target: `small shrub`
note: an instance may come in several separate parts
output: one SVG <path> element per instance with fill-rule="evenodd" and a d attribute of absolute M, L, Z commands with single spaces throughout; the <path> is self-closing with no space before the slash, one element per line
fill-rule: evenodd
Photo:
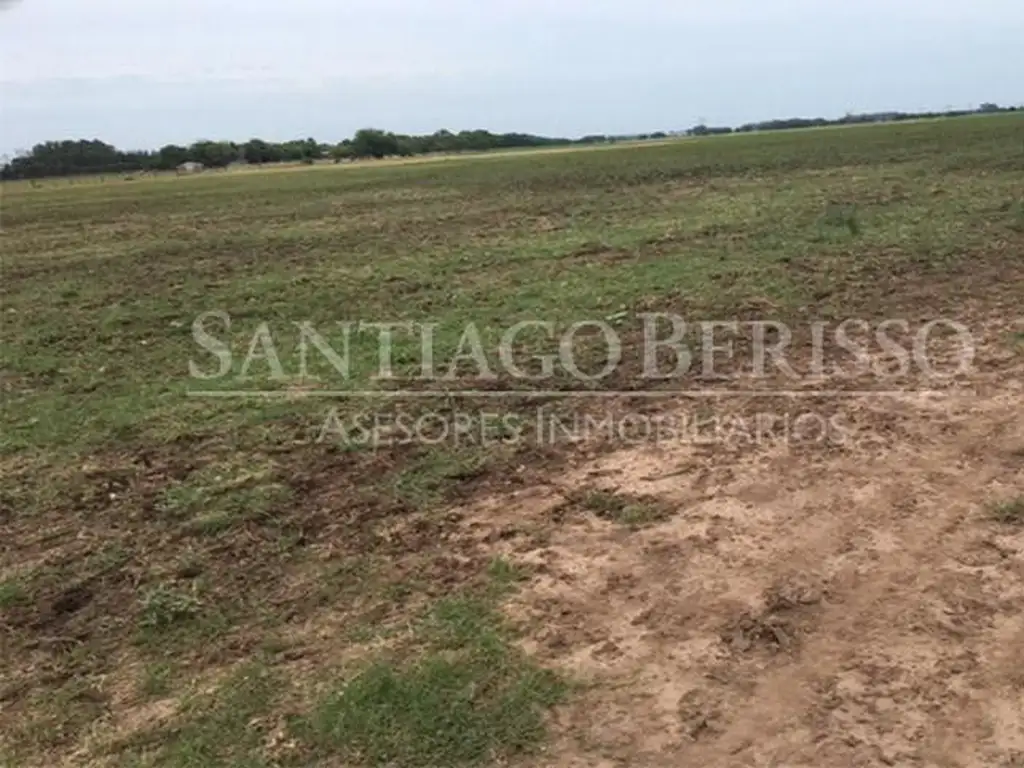
<path fill-rule="evenodd" d="M 144 629 L 153 630 L 165 629 L 171 626 L 189 621 L 200 615 L 201 603 L 195 595 L 171 589 L 164 586 L 159 586 L 145 593 L 142 598 L 142 612 L 140 623 Z"/>

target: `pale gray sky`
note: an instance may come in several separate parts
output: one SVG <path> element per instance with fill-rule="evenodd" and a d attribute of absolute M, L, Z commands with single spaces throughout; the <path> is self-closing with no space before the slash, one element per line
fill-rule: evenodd
<path fill-rule="evenodd" d="M 309 136 L 336 142 L 364 125 L 412 133 L 479 128 L 571 136 L 684 129 L 701 120 L 718 125 L 789 116 L 838 116 L 848 111 L 909 110 L 975 106 L 982 101 L 1024 104 L 1024 3 L 1017 0 L 652 0 L 79 0 L 0 0 L 0 154 L 49 139 L 98 137 L 124 148 L 150 148 L 202 138 L 244 140 L 253 136 L 276 140 Z"/>

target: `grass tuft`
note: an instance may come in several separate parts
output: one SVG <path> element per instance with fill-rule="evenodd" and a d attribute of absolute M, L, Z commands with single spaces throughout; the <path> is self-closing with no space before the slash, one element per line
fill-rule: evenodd
<path fill-rule="evenodd" d="M 155 764 L 169 768 L 208 768 L 212 766 L 224 766 L 232 768 L 270 768 L 271 762 L 260 757 L 266 736 L 260 717 L 270 710 L 281 689 L 280 682 L 264 667 L 255 663 L 246 666 L 233 675 L 213 693 L 188 702 L 185 708 L 185 721 L 181 728 L 167 735 L 167 742 Z"/>
<path fill-rule="evenodd" d="M 244 472 L 236 468 L 212 466 L 191 476 L 186 482 L 164 488 L 156 505 L 157 511 L 171 521 L 179 524 L 185 533 L 196 536 L 215 536 L 246 522 L 266 519 L 275 508 L 288 500 L 291 492 L 284 486 L 271 480 L 271 471 L 266 469 L 255 472 Z"/>
<path fill-rule="evenodd" d="M 182 623 L 186 623 L 198 617 L 201 611 L 202 603 L 194 594 L 184 592 L 160 585 L 142 595 L 140 625 L 144 630 L 163 630 Z"/>
<path fill-rule="evenodd" d="M 1020 496 L 1015 498 L 993 504 L 991 508 L 991 515 L 993 519 L 1000 523 L 1010 525 L 1024 526 L 1024 496 Z"/>
<path fill-rule="evenodd" d="M 14 579 L 8 579 L 0 583 L 0 609 L 8 609 L 26 603 L 29 599 L 29 595 L 27 590 L 20 580 Z"/>
<path fill-rule="evenodd" d="M 583 507 L 593 512 L 599 517 L 632 528 L 639 528 L 663 522 L 671 517 L 671 508 L 655 499 L 634 497 L 601 490 L 595 490 L 583 494 L 581 501 Z"/>
<path fill-rule="evenodd" d="M 297 731 L 325 754 L 337 755 L 347 764 L 401 768 L 425 768 L 429 766 L 473 766 L 500 763 L 536 749 L 545 736 L 544 712 L 564 696 L 564 686 L 553 673 L 541 669 L 511 644 L 501 620 L 489 604 L 470 598 L 457 598 L 440 602 L 424 628 L 425 653 L 413 661 L 383 661 L 369 666 L 324 699 L 310 716 L 297 724 Z"/>
<path fill-rule="evenodd" d="M 174 671 L 170 665 L 163 663 L 146 666 L 139 686 L 141 694 L 148 698 L 161 698 L 171 693 L 171 684 Z"/>
<path fill-rule="evenodd" d="M 493 559 L 488 568 L 488 574 L 494 587 L 498 590 L 504 590 L 510 588 L 526 579 L 529 576 L 523 568 L 501 557 Z"/>

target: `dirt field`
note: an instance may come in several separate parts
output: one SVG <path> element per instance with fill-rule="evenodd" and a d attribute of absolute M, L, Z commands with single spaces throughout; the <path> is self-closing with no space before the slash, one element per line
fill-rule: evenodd
<path fill-rule="evenodd" d="M 467 518 L 483 544 L 504 525 L 518 532 L 497 550 L 539 574 L 512 603 L 510 613 L 533 629 L 525 642 L 529 652 L 593 686 L 557 720 L 564 734 L 551 765 L 860 765 L 1011 766 L 1024 761 L 1024 696 L 1020 662 L 1024 654 L 1024 531 L 990 515 L 991 505 L 1018 498 L 1024 483 L 1024 430 L 1021 358 L 1011 364 L 1000 332 L 985 353 L 994 368 L 945 397 L 851 398 L 841 406 L 864 436 L 885 436 L 833 451 L 762 445 L 729 453 L 687 445 L 631 448 L 586 462 L 546 484 L 472 505 Z M 634 533 L 590 513 L 568 521 L 554 515 L 569 494 L 582 486 L 658 498 L 676 511 L 670 520 Z M 991 328 L 1006 333 L 1005 313 L 989 319 Z"/>
<path fill-rule="evenodd" d="M 1024 767 L 1024 145 L 1017 115 L 407 164 L 2 187 L 3 405 L 0 460 L 0 764 L 15 766 L 579 766 L 937 766 Z M 787 360 L 799 375 L 752 367 L 759 344 L 740 327 L 730 356 L 666 379 L 646 378 L 647 313 L 704 321 L 772 322 L 793 332 Z M 394 380 L 382 380 L 379 334 L 352 336 L 345 375 L 306 337 L 306 373 L 298 323 L 309 322 L 340 352 L 339 321 L 432 323 L 436 369 L 462 354 L 450 377 L 424 375 L 424 337 L 397 332 L 390 349 Z M 600 382 L 572 374 L 552 344 L 575 323 L 604 323 L 623 341 L 622 358 Z M 870 327 L 896 320 L 898 345 L 845 346 L 810 329 L 853 319 Z M 610 362 L 608 344 L 583 329 L 572 360 L 590 373 Z M 510 326 L 548 321 L 556 334 L 522 333 L 514 350 L 526 380 L 497 353 Z M 964 334 L 937 332 L 908 358 L 915 331 L 937 319 L 959 322 Z M 961 366 L 966 334 L 974 357 Z M 478 350 L 496 375 L 482 375 Z"/>

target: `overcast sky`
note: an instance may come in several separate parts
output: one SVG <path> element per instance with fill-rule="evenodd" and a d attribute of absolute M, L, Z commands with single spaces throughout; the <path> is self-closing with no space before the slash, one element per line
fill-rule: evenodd
<path fill-rule="evenodd" d="M 684 129 L 701 120 L 720 125 L 787 116 L 839 116 L 848 111 L 909 110 L 975 106 L 981 102 L 1024 103 L 1024 2 L 1020 0 L 611 0 L 286 0 L 0 0 L 0 154 L 25 148 L 45 139 L 100 138 L 124 148 L 151 148 L 203 138 L 242 140 L 255 136 L 275 140 L 309 136 L 335 142 L 368 125 L 408 133 L 479 128 L 568 136 Z"/>

